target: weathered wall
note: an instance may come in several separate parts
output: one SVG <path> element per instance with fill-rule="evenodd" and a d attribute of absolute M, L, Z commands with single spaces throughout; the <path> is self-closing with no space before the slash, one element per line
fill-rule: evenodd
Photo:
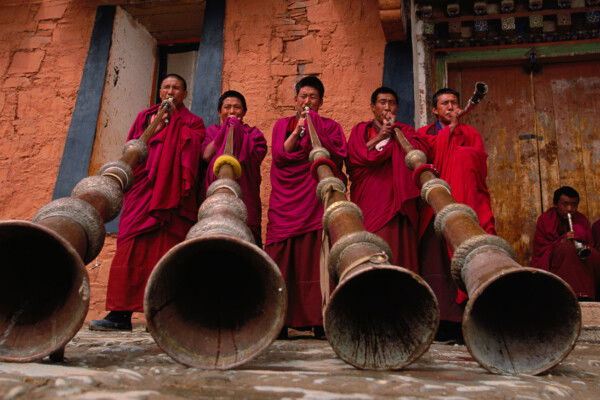
<path fill-rule="evenodd" d="M 94 21 L 96 7 L 109 1 L 36 0 L 30 1 L 3 1 L 0 16 L 0 219 L 31 219 L 39 208 L 51 201 L 56 178 L 80 83 Z M 115 237 L 107 237 L 105 248 L 97 261 L 102 267 L 91 270 L 90 277 L 92 283 L 91 316 L 101 315 L 104 308 L 104 295 L 110 262 L 114 249 Z"/>
<path fill-rule="evenodd" d="M 276 120 L 293 113 L 294 84 L 305 74 L 316 74 L 325 84 L 324 104 L 320 113 L 339 121 L 348 137 L 353 125 L 372 116 L 369 107 L 371 91 L 381 85 L 385 44 L 376 0 L 362 1 L 327 0 L 291 1 L 270 0 L 260 1 L 260 8 L 257 1 L 231 0 L 227 4 L 225 30 L 223 90 L 233 89 L 241 91 L 246 97 L 249 109 L 246 120 L 249 124 L 258 126 L 264 132 L 270 147 L 271 141 L 271 130 Z M 271 159 L 270 148 L 262 167 L 263 232 L 266 225 L 266 212 L 270 190 L 269 173 Z"/>
<path fill-rule="evenodd" d="M 86 55 L 95 12 L 95 2 L 50 0 L 25 2 L 17 1 L 4 2 L 0 15 L 0 111 L 0 218 L 31 218 L 39 207 L 50 201 L 66 135 L 74 105 Z"/>
<path fill-rule="evenodd" d="M 249 108 L 247 123 L 258 126 L 265 134 L 270 145 L 271 129 L 276 120 L 293 112 L 293 85 L 304 74 L 315 74 L 323 80 L 326 90 L 322 114 L 340 121 L 347 135 L 356 122 L 370 118 L 369 99 L 371 91 L 381 84 L 385 41 L 378 14 L 377 1 L 315 0 L 304 1 L 256 0 L 228 0 L 225 28 L 225 48 L 223 78 L 223 90 L 234 89 L 241 91 L 247 97 Z M 96 7 L 113 1 L 33 0 L 28 2 L 4 1 L 0 15 L 0 219 L 30 219 L 39 208 L 50 201 L 87 53 Z M 115 250 L 115 237 L 108 236 L 103 252 L 88 267 L 92 289 L 91 307 L 88 319 L 101 317 L 104 313 L 104 301 L 110 263 Z M 266 224 L 266 209 L 270 187 L 268 174 L 270 151 L 262 167 L 263 179 L 262 195 L 265 213 L 263 224 Z"/>

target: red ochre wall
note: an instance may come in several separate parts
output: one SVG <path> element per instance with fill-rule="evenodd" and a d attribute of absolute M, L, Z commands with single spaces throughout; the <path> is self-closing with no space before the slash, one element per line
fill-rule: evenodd
<path fill-rule="evenodd" d="M 234 89 L 242 92 L 247 98 L 249 110 L 245 121 L 262 129 L 270 145 L 271 130 L 276 120 L 293 113 L 293 86 L 300 77 L 308 74 L 320 76 L 325 85 L 324 105 L 319 113 L 339 121 L 348 137 L 353 125 L 360 121 L 370 119 L 369 98 L 372 91 L 381 84 L 385 42 L 376 1 L 318 0 L 302 1 L 260 0 L 227 0 L 224 43 L 223 90 Z M 50 201 L 86 57 L 97 5 L 116 3 L 107 1 L 46 0 L 42 1 L 5 1 L 1 4 L 0 21 L 0 219 L 31 219 L 38 209 Z M 92 288 L 89 319 L 102 317 L 110 264 L 115 248 L 115 237 L 108 235 L 100 256 L 87 267 Z M 266 212 L 270 187 L 268 173 L 271 159 L 270 150 L 262 166 L 263 226 L 266 226 Z"/>

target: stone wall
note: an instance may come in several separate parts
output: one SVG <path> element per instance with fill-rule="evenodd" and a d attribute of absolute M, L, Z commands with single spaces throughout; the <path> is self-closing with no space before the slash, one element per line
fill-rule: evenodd
<path fill-rule="evenodd" d="M 260 0 L 228 0 L 226 13 L 223 88 L 239 90 L 247 97 L 249 109 L 246 122 L 261 128 L 270 144 L 271 130 L 276 120 L 293 112 L 293 86 L 300 77 L 309 74 L 317 75 L 323 80 L 326 90 L 322 114 L 340 122 L 348 136 L 354 123 L 371 118 L 369 99 L 371 91 L 381 84 L 385 41 L 379 18 L 377 1 L 316 0 L 300 1 Z M 4 1 L 0 15 L 0 219 L 30 219 L 39 208 L 50 201 L 87 53 L 96 6 L 115 2 L 96 0 L 82 1 L 66 0 L 20 1 Z M 115 247 L 115 238 L 109 235 L 104 249 L 98 258 L 88 266 L 92 288 L 91 306 L 88 319 L 101 317 L 104 313 L 104 301 L 109 268 Z M 268 172 L 270 164 L 270 150 L 262 166 L 263 183 L 264 227 L 270 187 Z"/>

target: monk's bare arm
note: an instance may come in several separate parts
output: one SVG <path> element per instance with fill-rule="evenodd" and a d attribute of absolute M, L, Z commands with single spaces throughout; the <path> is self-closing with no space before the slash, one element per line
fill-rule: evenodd
<path fill-rule="evenodd" d="M 203 154 L 203 160 L 206 162 L 210 162 L 210 161 L 215 154 L 217 150 L 213 139 L 207 146 Z"/>
<path fill-rule="evenodd" d="M 305 118 L 301 117 L 298 121 L 298 123 L 295 129 L 285 141 L 284 144 L 284 151 L 289 153 L 295 151 L 297 147 L 304 124 Z"/>

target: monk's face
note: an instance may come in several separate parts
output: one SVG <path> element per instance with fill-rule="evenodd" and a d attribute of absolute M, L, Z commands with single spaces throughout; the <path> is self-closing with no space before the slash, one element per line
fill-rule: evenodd
<path fill-rule="evenodd" d="M 557 209 L 559 216 L 563 219 L 567 219 L 567 213 L 572 213 L 577 211 L 578 206 L 579 202 L 579 198 L 572 198 L 567 196 L 563 194 L 559 198 L 558 202 L 555 205 Z"/>
<path fill-rule="evenodd" d="M 438 120 L 441 124 L 445 126 L 450 124 L 451 122 L 452 115 L 454 115 L 459 111 L 458 102 L 458 98 L 453 94 L 446 93 L 438 96 L 436 108 L 435 106 L 432 110 L 433 114 L 435 114 Z"/>
<path fill-rule="evenodd" d="M 298 93 L 295 97 L 295 107 L 297 112 L 302 112 L 307 105 L 310 109 L 317 112 L 322 104 L 322 99 L 317 89 L 309 86 L 305 86 L 300 89 Z"/>
<path fill-rule="evenodd" d="M 221 108 L 219 111 L 220 118 L 222 123 L 229 117 L 235 117 L 242 121 L 246 113 L 244 110 L 241 100 L 236 97 L 228 97 L 223 100 Z"/>
<path fill-rule="evenodd" d="M 388 121 L 397 114 L 398 106 L 396 99 L 394 95 L 389 93 L 379 93 L 376 100 L 375 104 L 371 104 L 371 109 L 374 115 L 375 120 L 381 125 L 385 124 L 383 120 Z"/>
<path fill-rule="evenodd" d="M 183 101 L 187 96 L 187 92 L 184 88 L 182 81 L 175 77 L 168 77 L 163 80 L 161 84 L 159 93 L 160 97 L 163 101 L 168 97 L 172 97 L 175 105 L 178 109 L 183 103 Z"/>

